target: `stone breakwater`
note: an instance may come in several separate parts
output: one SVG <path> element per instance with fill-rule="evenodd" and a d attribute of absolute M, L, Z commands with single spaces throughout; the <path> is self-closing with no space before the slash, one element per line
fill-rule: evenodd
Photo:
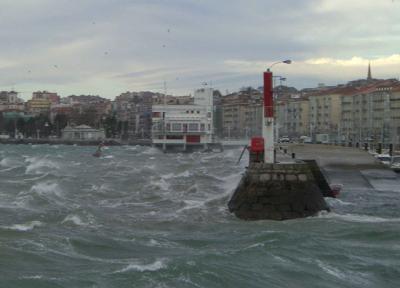
<path fill-rule="evenodd" d="M 228 204 L 229 210 L 234 213 L 239 218 L 246 220 L 259 220 L 263 219 L 282 220 L 312 216 L 323 210 L 329 211 L 329 208 L 324 199 L 323 195 L 311 170 L 307 163 L 295 163 L 291 164 L 281 163 L 272 164 L 258 163 L 251 163 L 242 178 L 231 199 Z"/>

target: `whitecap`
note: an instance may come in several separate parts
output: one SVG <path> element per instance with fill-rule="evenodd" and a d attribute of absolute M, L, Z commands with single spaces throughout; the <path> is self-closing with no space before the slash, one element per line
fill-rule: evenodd
<path fill-rule="evenodd" d="M 185 204 L 185 206 L 177 211 L 177 213 L 187 210 L 196 209 L 200 208 L 204 205 L 206 201 L 188 200 L 183 200 L 183 201 Z"/>
<path fill-rule="evenodd" d="M 149 155 L 154 155 L 159 154 L 161 153 L 159 149 L 153 147 L 149 147 L 151 148 L 147 148 L 144 152 L 143 150 L 142 154 Z"/>
<path fill-rule="evenodd" d="M 180 177 L 186 178 L 191 176 L 191 173 L 187 170 L 183 172 L 178 174 L 169 173 L 161 176 L 161 178 L 167 180 L 167 179 L 178 178 L 182 178 Z"/>
<path fill-rule="evenodd" d="M 3 228 L 11 230 L 20 231 L 24 232 L 32 230 L 36 227 L 44 226 L 43 225 L 43 223 L 39 221 L 32 221 L 24 224 L 15 224 L 11 226 L 7 226 L 3 227 Z"/>
<path fill-rule="evenodd" d="M 44 158 L 40 159 L 34 158 L 27 158 L 26 161 L 31 163 L 26 167 L 26 174 L 40 174 L 49 170 L 54 170 L 54 169 L 58 170 L 60 168 L 58 164 L 48 159 Z"/>
<path fill-rule="evenodd" d="M 25 279 L 34 280 L 42 279 L 44 277 L 41 275 L 35 275 L 31 276 L 22 276 L 21 279 Z"/>
<path fill-rule="evenodd" d="M 141 272 L 150 271 L 152 272 L 160 270 L 166 268 L 166 264 L 161 260 L 157 260 L 153 263 L 149 264 L 142 264 L 132 263 L 130 264 L 126 267 L 122 269 L 115 272 L 116 273 L 122 273 L 130 271 L 137 271 Z"/>
<path fill-rule="evenodd" d="M 162 246 L 161 243 L 153 239 L 150 239 L 149 242 L 149 246 L 158 247 Z"/>
<path fill-rule="evenodd" d="M 160 188 L 161 190 L 168 191 L 170 187 L 170 184 L 169 183 L 164 180 L 166 179 L 161 178 L 160 180 L 156 181 L 152 181 L 152 186 L 154 186 Z"/>
<path fill-rule="evenodd" d="M 334 213 L 330 212 L 332 213 L 319 213 L 318 218 L 338 219 L 341 220 L 349 222 L 366 223 L 375 223 L 394 222 L 400 222 L 400 218 L 385 218 L 373 216 L 366 215 L 350 214 L 338 214 Z"/>
<path fill-rule="evenodd" d="M 32 186 L 30 190 L 31 192 L 35 192 L 39 195 L 42 196 L 51 194 L 55 194 L 55 195 L 60 197 L 62 196 L 62 192 L 61 189 L 58 184 L 54 182 L 47 181 L 45 182 L 40 182 Z"/>
<path fill-rule="evenodd" d="M 85 226 L 88 224 L 83 221 L 82 220 L 78 215 L 74 215 L 72 214 L 65 217 L 65 219 L 60 223 L 65 223 L 70 222 L 78 226 Z"/>
<path fill-rule="evenodd" d="M 0 166 L 4 167 L 9 168 L 8 170 L 21 166 L 21 163 L 18 161 L 14 159 L 8 157 L 4 157 L 0 162 Z M 7 170 L 3 170 L 1 171 L 5 171 Z"/>
<path fill-rule="evenodd" d="M 353 203 L 344 201 L 337 198 L 325 197 L 325 199 L 328 203 L 330 205 L 344 205 L 342 206 L 354 205 Z"/>
<path fill-rule="evenodd" d="M 331 275 L 337 278 L 342 280 L 346 279 L 346 275 L 342 272 L 336 268 L 333 267 L 326 264 L 319 260 L 316 261 L 318 265 L 322 270 Z"/>

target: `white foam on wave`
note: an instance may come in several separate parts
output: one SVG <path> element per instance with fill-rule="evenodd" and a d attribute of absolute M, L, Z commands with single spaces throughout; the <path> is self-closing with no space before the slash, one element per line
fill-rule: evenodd
<path fill-rule="evenodd" d="M 156 169 L 156 165 L 152 164 L 153 165 L 147 165 L 143 166 L 144 169 L 155 170 Z"/>
<path fill-rule="evenodd" d="M 142 264 L 132 263 L 130 264 L 126 267 L 122 269 L 115 272 L 116 273 L 122 273 L 130 271 L 146 272 L 147 271 L 153 272 L 156 271 L 163 269 L 167 267 L 164 261 L 162 260 L 157 260 L 153 263 L 149 264 Z"/>
<path fill-rule="evenodd" d="M 0 162 L 0 166 L 5 167 L 10 167 L 10 159 L 8 158 L 3 158 Z"/>
<path fill-rule="evenodd" d="M 10 170 L 18 167 L 21 166 L 21 163 L 18 161 L 14 159 L 8 157 L 4 157 L 0 162 L 0 166 L 2 167 L 9 168 L 1 171 L 8 171 Z"/>
<path fill-rule="evenodd" d="M 30 163 L 26 168 L 26 174 L 40 174 L 48 171 L 49 170 L 58 170 L 61 168 L 60 167 L 57 163 L 46 158 L 39 158 L 33 157 L 31 158 L 27 158 L 26 161 Z"/>
<path fill-rule="evenodd" d="M 325 197 L 325 201 L 327 201 L 329 205 L 344 205 L 342 206 L 354 205 L 354 203 L 344 201 L 337 198 L 327 197 Z"/>
<path fill-rule="evenodd" d="M 41 275 L 34 275 L 32 276 L 22 276 L 21 279 L 37 280 L 41 279 L 44 277 Z"/>
<path fill-rule="evenodd" d="M 207 201 L 207 199 L 202 201 L 196 200 L 183 200 L 183 201 L 185 204 L 186 205 L 182 208 L 177 210 L 176 212 L 179 213 L 186 210 L 197 209 L 202 208 L 200 207 L 204 206 Z"/>
<path fill-rule="evenodd" d="M 331 275 L 339 279 L 344 280 L 347 278 L 345 273 L 342 272 L 338 269 L 327 264 L 322 262 L 323 261 L 317 260 L 317 264 L 322 270 Z"/>
<path fill-rule="evenodd" d="M 348 214 L 338 214 L 332 212 L 328 213 L 319 213 L 318 218 L 336 219 L 345 221 L 349 222 L 366 223 L 376 223 L 395 222 L 400 222 L 400 218 L 385 218 L 373 216 L 366 215 Z"/>
<path fill-rule="evenodd" d="M 178 178 L 186 178 L 191 176 L 192 175 L 190 171 L 187 170 L 183 172 L 178 174 L 170 173 L 166 174 L 161 176 L 161 178 L 167 180 L 167 179 Z"/>
<path fill-rule="evenodd" d="M 64 220 L 60 223 L 67 223 L 69 222 L 74 224 L 78 226 L 87 226 L 87 222 L 86 224 L 78 215 L 71 214 L 67 216 L 66 216 Z"/>
<path fill-rule="evenodd" d="M 37 227 L 43 226 L 43 223 L 39 221 L 32 221 L 22 224 L 16 224 L 9 226 L 4 226 L 3 228 L 11 230 L 20 231 L 24 232 L 33 230 L 36 226 Z"/>
<path fill-rule="evenodd" d="M 164 178 L 160 178 L 160 180 L 155 180 L 157 181 L 151 180 L 151 185 L 157 187 L 162 190 L 167 191 L 169 190 L 170 186 L 170 185 L 167 181 L 166 182 Z"/>
<path fill-rule="evenodd" d="M 40 182 L 36 184 L 33 185 L 30 190 L 32 192 L 34 192 L 41 196 L 45 196 L 51 194 L 53 194 L 59 197 L 63 196 L 62 195 L 62 191 L 57 182 L 46 181 L 44 182 Z"/>
<path fill-rule="evenodd" d="M 160 154 L 160 150 L 156 148 L 152 147 L 148 148 L 142 152 L 142 154 L 147 155 L 155 155 Z"/>

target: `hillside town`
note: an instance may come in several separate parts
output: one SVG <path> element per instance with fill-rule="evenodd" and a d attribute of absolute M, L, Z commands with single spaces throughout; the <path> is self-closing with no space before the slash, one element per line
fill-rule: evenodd
<path fill-rule="evenodd" d="M 151 140 L 155 143 L 184 143 L 188 142 L 209 143 L 225 139 L 247 139 L 261 134 L 263 87 L 254 88 L 246 87 L 236 92 L 222 95 L 220 91 L 205 86 L 194 91 L 194 95 L 174 96 L 151 92 L 124 92 L 117 96 L 113 100 L 94 95 L 70 95 L 63 98 L 55 92 L 41 91 L 33 92 L 30 100 L 23 101 L 16 91 L 0 91 L 0 138 L 5 139 L 66 139 L 75 140 L 106 139 L 116 139 L 122 143 L 134 143 L 140 140 Z M 287 141 L 306 141 L 311 142 L 345 144 L 349 143 L 390 144 L 398 145 L 400 137 L 400 82 L 396 79 L 373 79 L 369 66 L 366 78 L 334 86 L 319 85 L 315 88 L 298 89 L 281 85 L 274 87 L 276 128 L 276 139 Z M 203 139 L 201 135 L 208 135 L 207 140 Z"/>

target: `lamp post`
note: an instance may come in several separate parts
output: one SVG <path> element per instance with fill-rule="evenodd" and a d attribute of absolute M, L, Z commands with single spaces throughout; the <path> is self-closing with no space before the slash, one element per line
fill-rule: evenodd
<path fill-rule="evenodd" d="M 286 64 L 290 64 L 293 62 L 290 60 L 286 60 L 280 61 L 274 63 L 265 71 L 263 76 L 264 80 L 264 114 L 262 126 L 262 135 L 264 139 L 264 163 L 275 163 L 274 150 L 274 122 L 273 99 L 273 75 L 270 69 L 275 65 L 282 63 Z"/>

